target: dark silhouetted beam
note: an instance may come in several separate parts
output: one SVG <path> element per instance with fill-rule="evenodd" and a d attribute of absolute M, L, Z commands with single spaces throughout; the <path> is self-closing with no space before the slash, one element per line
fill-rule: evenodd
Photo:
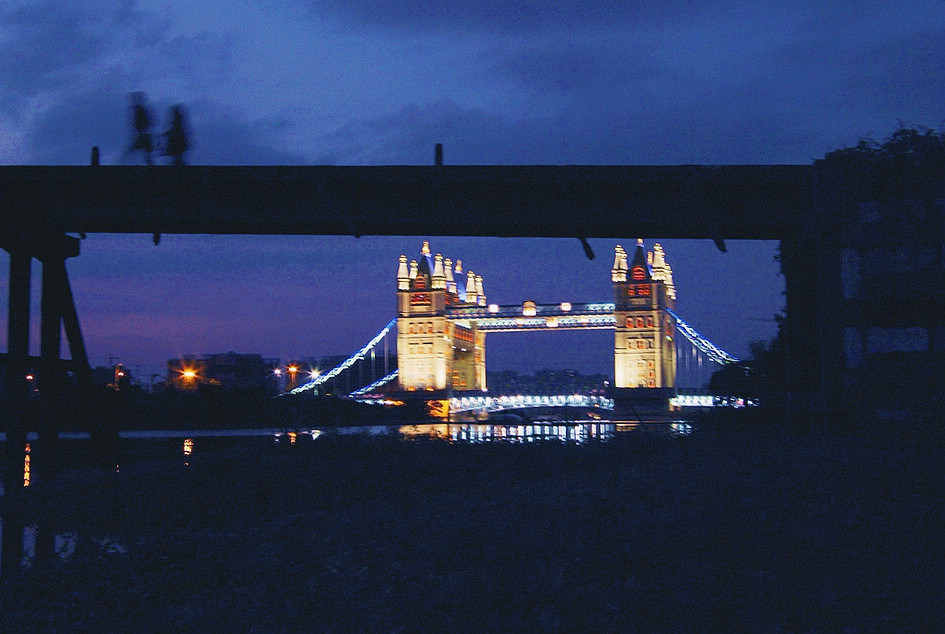
<path fill-rule="evenodd" d="M 0 225 L 7 239 L 23 231 L 71 232 L 360 235 L 453 235 L 519 237 L 607 237 L 630 236 L 675 238 L 778 239 L 811 207 L 811 165 L 733 166 L 446 166 L 315 167 L 169 166 L 0 166 Z"/>

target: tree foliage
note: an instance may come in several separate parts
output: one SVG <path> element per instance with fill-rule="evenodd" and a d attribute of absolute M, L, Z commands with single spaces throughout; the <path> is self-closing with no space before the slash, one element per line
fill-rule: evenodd
<path fill-rule="evenodd" d="M 942 196 L 945 185 L 945 132 L 921 127 L 907 127 L 901 126 L 882 142 L 868 138 L 862 139 L 854 146 L 835 150 L 825 155 L 824 164 L 828 170 L 839 172 L 845 181 L 851 184 L 861 200 L 876 200 L 880 201 L 910 199 L 922 201 L 932 201 Z"/>

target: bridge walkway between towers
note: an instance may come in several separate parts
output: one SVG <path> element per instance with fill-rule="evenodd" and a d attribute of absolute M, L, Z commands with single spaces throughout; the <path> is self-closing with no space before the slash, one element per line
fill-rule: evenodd
<path fill-rule="evenodd" d="M 475 322 L 480 330 L 492 332 L 510 332 L 524 330 L 567 329 L 613 329 L 615 325 L 614 303 L 575 303 L 563 302 L 558 304 L 496 305 L 485 307 L 464 307 L 448 308 L 446 312 L 447 318 L 456 321 Z"/>

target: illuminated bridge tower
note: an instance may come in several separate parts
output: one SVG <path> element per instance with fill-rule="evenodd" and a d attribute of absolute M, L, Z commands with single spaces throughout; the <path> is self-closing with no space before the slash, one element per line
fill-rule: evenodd
<path fill-rule="evenodd" d="M 628 262 L 629 255 L 619 244 L 616 248 L 612 277 L 615 296 L 615 388 L 641 388 L 662 389 L 667 394 L 674 391 L 676 370 L 675 351 L 675 329 L 673 320 L 667 311 L 674 309 L 676 297 L 671 268 L 665 261 L 664 253 L 660 244 L 655 244 L 653 252 L 647 253 L 641 239 Z"/>
<path fill-rule="evenodd" d="M 486 390 L 485 359 L 485 332 L 480 332 L 474 321 L 447 319 L 447 310 L 452 307 L 486 306 L 481 277 L 470 271 L 464 275 L 461 262 L 457 260 L 455 270 L 451 261 L 438 254 L 432 257 L 428 242 L 424 241 L 419 260 L 408 261 L 405 255 L 400 256 L 397 277 L 398 320 L 397 325 L 397 349 L 399 386 L 404 391 Z"/>

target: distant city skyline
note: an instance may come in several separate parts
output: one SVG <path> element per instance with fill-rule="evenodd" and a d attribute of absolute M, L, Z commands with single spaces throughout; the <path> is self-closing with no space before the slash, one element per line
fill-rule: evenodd
<path fill-rule="evenodd" d="M 898 124 L 939 127 L 945 122 L 945 2 L 870 0 L 852 5 L 819 2 L 759 3 L 742 0 L 698 4 L 672 0 L 644 5 L 626 2 L 453 0 L 427 4 L 408 0 L 272 0 L 261 3 L 225 3 L 218 0 L 102 2 L 11 0 L 0 8 L 0 164 L 88 164 L 92 146 L 100 147 L 101 164 L 142 164 L 145 158 L 134 147 L 128 97 L 139 90 L 152 108 L 156 163 L 170 163 L 160 152 L 175 104 L 183 104 L 190 144 L 185 160 L 198 165 L 349 165 L 432 164 L 434 144 L 444 144 L 444 163 L 457 165 L 602 164 L 809 164 L 835 148 L 853 145 L 862 137 L 885 138 Z M 416 254 L 423 239 L 482 274 L 490 302 L 606 299 L 613 245 L 661 241 L 677 276 L 680 314 L 734 355 L 746 355 L 750 341 L 770 338 L 783 303 L 773 243 L 728 243 L 729 254 L 718 253 L 711 241 L 675 241 L 636 235 L 630 216 L 610 240 L 590 240 L 598 259 L 587 261 L 578 241 L 410 237 L 242 237 L 165 235 L 157 248 L 148 236 L 90 234 L 68 268 L 91 361 L 101 365 L 112 355 L 133 366 L 161 367 L 171 357 L 233 350 L 283 358 L 350 353 L 392 317 L 397 256 Z M 487 364 L 498 370 L 529 362 L 527 368 L 573 366 L 595 371 L 610 332 L 490 335 Z M 7 256 L 0 256 L 0 302 L 6 303 Z M 0 311 L 0 338 L 6 340 L 5 311 Z"/>
<path fill-rule="evenodd" d="M 253 353 L 284 360 L 352 354 L 395 315 L 396 272 L 399 255 L 418 258 L 423 240 L 429 240 L 432 250 L 462 261 L 465 269 L 481 274 L 488 303 L 518 304 L 529 298 L 540 303 L 613 301 L 610 272 L 615 244 L 634 245 L 637 239 L 589 241 L 597 257 L 588 261 L 578 240 L 433 237 L 364 237 L 360 238 L 201 236 L 169 235 L 156 248 L 147 235 L 89 235 L 83 243 L 83 254 L 68 262 L 82 327 L 92 364 L 105 365 L 111 356 L 133 368 L 143 365 L 150 373 L 160 371 L 170 358 L 226 352 Z M 783 282 L 775 262 L 776 242 L 730 241 L 724 254 L 709 240 L 661 240 L 676 281 L 679 313 L 713 341 L 739 357 L 746 355 L 750 341 L 770 339 L 775 333 L 774 317 L 783 308 Z M 613 373 L 613 330 L 519 333 L 494 333 L 487 336 L 487 370 L 576 369 L 585 373 Z M 38 296 L 40 265 L 34 265 L 34 351 L 38 349 Z M 285 252 L 272 259 L 267 241 L 287 245 Z M 128 277 L 121 272 L 133 268 L 143 272 L 147 291 L 142 298 L 141 273 Z M 243 323 L 266 323 L 265 328 L 247 331 Z M 276 303 L 273 298 L 285 296 L 285 287 L 291 290 L 288 303 Z M 725 312 L 731 318 L 720 322 L 712 316 Z M 232 275 L 232 267 L 253 272 Z M 386 266 L 372 265 L 385 254 Z M 658 241 L 645 241 L 649 249 Z"/>

